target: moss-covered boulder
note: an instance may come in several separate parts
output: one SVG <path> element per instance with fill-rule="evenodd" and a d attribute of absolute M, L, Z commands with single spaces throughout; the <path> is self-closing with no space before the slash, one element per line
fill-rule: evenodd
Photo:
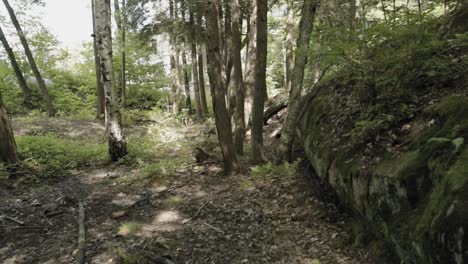
<path fill-rule="evenodd" d="M 298 127 L 298 131 L 306 153 L 319 177 L 334 189 L 342 202 L 354 211 L 358 219 L 384 246 L 392 245 L 393 255 L 403 263 L 468 263 L 468 147 L 465 143 L 468 138 L 468 98 L 461 93 L 438 93 L 400 105 L 395 105 L 395 110 L 374 111 L 377 105 L 368 105 L 361 103 L 346 87 L 340 87 L 339 82 L 330 82 L 315 95 L 313 99 L 307 102 Z"/>

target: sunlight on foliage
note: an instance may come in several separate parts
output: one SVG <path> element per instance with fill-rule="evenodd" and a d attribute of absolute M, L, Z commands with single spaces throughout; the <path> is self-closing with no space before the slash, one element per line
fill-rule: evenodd
<path fill-rule="evenodd" d="M 41 136 L 18 136 L 16 140 L 18 145 L 19 155 L 25 164 L 41 172 L 49 172 L 70 169 L 99 164 L 101 164 L 108 161 L 107 146 L 106 144 L 92 144 L 75 141 L 67 140 L 59 138 L 52 134 Z"/>
<path fill-rule="evenodd" d="M 135 234 L 141 230 L 143 226 L 141 223 L 135 222 L 126 222 L 128 223 L 123 223 L 118 229 L 118 234 L 122 236 L 134 235 Z"/>
<path fill-rule="evenodd" d="M 275 165 L 274 163 L 270 162 L 267 163 L 262 165 L 256 166 L 251 168 L 251 176 L 254 178 L 277 177 L 290 177 L 294 175 L 296 173 L 298 165 L 300 161 L 301 160 L 298 160 L 292 163 L 288 163 L 286 162 L 279 165 Z"/>
<path fill-rule="evenodd" d="M 172 195 L 174 196 L 169 196 L 169 197 L 163 200 L 163 202 L 162 202 L 165 207 L 174 208 L 178 207 L 184 204 L 184 200 L 181 196 L 177 195 Z"/>

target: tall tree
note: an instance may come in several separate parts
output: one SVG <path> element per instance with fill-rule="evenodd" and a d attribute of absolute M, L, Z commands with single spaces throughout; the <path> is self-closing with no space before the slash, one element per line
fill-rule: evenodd
<path fill-rule="evenodd" d="M 294 49 L 293 51 L 294 45 L 293 37 L 294 29 L 294 0 L 287 0 L 287 14 L 286 29 L 285 52 L 285 86 L 286 92 L 289 92 L 291 88 L 291 83 L 294 65 Z"/>
<path fill-rule="evenodd" d="M 304 76 L 304 72 L 308 59 L 307 52 L 309 48 L 309 45 L 317 8 L 318 0 L 304 0 L 304 1 L 301 13 L 301 20 L 299 30 L 299 36 L 297 42 L 297 48 L 290 95 L 289 100 L 288 112 L 283 126 L 283 130 L 281 136 L 281 142 L 278 151 L 278 161 L 289 160 L 291 159 L 291 154 L 297 120 L 300 114 L 300 99 Z"/>
<path fill-rule="evenodd" d="M 181 52 L 182 60 L 184 84 L 185 98 L 185 106 L 189 113 L 190 114 L 192 114 L 192 109 L 191 98 L 189 81 L 189 72 L 187 60 L 186 49 L 186 44 L 188 32 L 184 28 L 184 32 L 185 33 L 181 34 L 181 44 L 182 48 Z M 186 21 L 186 9 L 185 0 L 181 0 L 181 6 L 180 10 L 181 14 L 182 24 L 185 25 Z"/>
<path fill-rule="evenodd" d="M 122 93 L 121 102 L 122 106 L 125 106 L 126 100 L 127 88 L 126 67 L 127 69 L 126 60 L 126 44 L 127 22 L 127 7 L 126 0 L 122 0 L 122 8 L 123 12 L 122 21 L 122 43 L 121 52 L 122 68 L 121 72 L 122 76 Z"/>
<path fill-rule="evenodd" d="M 358 8 L 357 3 L 358 5 L 358 0 L 351 0 L 350 3 L 349 18 L 350 24 L 350 28 L 353 32 L 355 30 L 356 26 L 356 17 Z"/>
<path fill-rule="evenodd" d="M 233 68 L 232 61 L 233 38 L 232 31 L 232 13 L 230 1 L 226 0 L 224 3 L 225 10 L 224 23 L 224 58 L 226 74 L 227 93 L 228 101 L 227 99 L 228 106 L 228 110 L 231 118 L 234 118 L 234 114 L 236 103 L 236 94 L 237 92 L 232 84 L 232 80 L 231 78 Z"/>
<path fill-rule="evenodd" d="M 232 42 L 233 48 L 232 53 L 233 69 L 230 83 L 232 84 L 236 93 L 236 105 L 234 119 L 235 126 L 234 135 L 234 144 L 236 148 L 236 152 L 239 156 L 243 154 L 243 146 L 245 131 L 244 108 L 245 87 L 244 87 L 242 67 L 241 54 L 241 27 L 240 23 L 241 19 L 241 11 L 239 3 L 239 0 L 230 0 L 232 16 Z"/>
<path fill-rule="evenodd" d="M 250 120 L 252 112 L 253 100 L 254 95 L 255 77 L 255 72 L 257 49 L 257 4 L 256 0 L 251 1 L 250 24 L 249 23 L 248 40 L 247 53 L 246 57 L 245 74 L 244 80 L 245 84 L 245 121 L 246 125 L 250 124 Z"/>
<path fill-rule="evenodd" d="M 48 114 L 51 118 L 55 115 L 55 111 L 53 106 L 52 101 L 47 88 L 44 80 L 38 68 L 31 51 L 25 35 L 18 21 L 14 11 L 8 1 L 9 0 L 2 0 L 9 14 L 11 20 L 16 30 L 21 42 L 25 52 L 28 61 L 38 84 L 40 90 L 41 90 L 44 102 L 45 102 Z"/>
<path fill-rule="evenodd" d="M 199 122 L 203 120 L 203 112 L 200 93 L 199 77 L 197 59 L 197 53 L 196 32 L 196 28 L 194 14 L 194 0 L 191 0 L 189 7 L 189 20 L 190 26 L 191 46 L 192 76 L 192 80 L 195 99 L 195 106 L 197 118 Z"/>
<path fill-rule="evenodd" d="M 13 51 L 10 46 L 7 40 L 1 27 L 0 25 L 0 40 L 2 43 L 9 59 L 18 81 L 18 83 L 23 92 L 23 94 L 25 98 L 25 105 L 30 105 L 31 96 L 32 92 L 28 85 L 20 68 Z"/>
<path fill-rule="evenodd" d="M 220 146 L 222 151 L 224 164 L 224 174 L 229 175 L 238 170 L 239 167 L 234 148 L 232 134 L 231 124 L 226 104 L 225 95 L 226 85 L 222 77 L 222 73 L 223 69 L 222 64 L 222 53 L 219 36 L 219 0 L 208 0 L 206 16 L 207 30 L 207 53 L 210 58 L 208 61 L 208 73 L 210 81 L 211 91 L 213 102 L 213 108 L 215 115 L 216 124 Z"/>
<path fill-rule="evenodd" d="M 180 76 L 180 70 L 179 59 L 180 51 L 178 45 L 178 40 L 176 36 L 175 22 L 175 17 L 174 2 L 173 0 L 169 0 L 169 5 L 170 17 L 173 23 L 172 33 L 170 31 L 170 39 L 171 49 L 170 62 L 172 81 L 172 95 L 173 99 L 172 106 L 172 110 L 174 114 L 180 114 L 180 95 L 181 91 Z"/>
<path fill-rule="evenodd" d="M 97 103 L 97 118 L 102 120 L 105 116 L 105 104 L 104 87 L 101 78 L 101 69 L 99 55 L 99 51 L 97 46 L 96 35 L 96 23 L 95 4 L 95 0 L 91 0 L 92 11 L 93 37 L 93 46 L 95 62 L 96 87 Z"/>
<path fill-rule="evenodd" d="M 268 9 L 268 0 L 256 0 L 257 10 L 257 40 L 256 55 L 255 78 L 252 115 L 252 129 L 251 133 L 252 137 L 252 158 L 254 162 L 260 162 L 265 161 L 263 146 L 263 140 L 264 108 L 266 92 L 266 77 L 267 55 L 268 27 L 267 21 Z"/>
<path fill-rule="evenodd" d="M 204 55 L 205 51 L 206 51 L 204 47 L 205 37 L 203 33 L 203 26 L 202 28 L 203 22 L 203 21 L 201 13 L 200 11 L 197 17 L 197 23 L 198 33 L 197 35 L 199 36 L 198 43 L 198 68 L 199 78 L 200 94 L 202 106 L 203 113 L 206 115 L 208 114 L 208 110 L 206 92 L 205 84 Z"/>
<path fill-rule="evenodd" d="M 126 6 L 126 1 L 122 0 L 122 7 L 120 7 L 119 0 L 114 0 L 114 5 L 115 13 L 114 15 L 117 27 L 120 34 L 120 38 L 119 43 L 121 59 L 121 67 L 118 77 L 119 75 L 118 95 L 122 107 L 126 106 L 125 105 L 126 93 L 126 23 L 127 19 Z"/>
<path fill-rule="evenodd" d="M 16 149 L 16 144 L 12 127 L 10 122 L 10 118 L 3 102 L 2 96 L 0 93 L 0 163 L 15 164 L 19 162 Z"/>
<path fill-rule="evenodd" d="M 111 17 L 110 0 L 95 0 L 96 26 L 96 37 L 99 50 L 99 54 L 101 69 L 101 79 L 104 85 L 105 97 L 106 117 L 107 124 L 105 125 L 109 128 L 108 143 L 110 157 L 115 161 L 123 157 L 127 154 L 126 141 L 121 129 L 121 116 L 118 101 L 116 97 L 114 73 L 112 59 L 112 46 L 111 23 Z"/>

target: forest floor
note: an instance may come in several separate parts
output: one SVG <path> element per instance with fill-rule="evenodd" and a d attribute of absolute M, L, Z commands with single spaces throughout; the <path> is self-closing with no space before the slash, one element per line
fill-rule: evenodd
<path fill-rule="evenodd" d="M 310 174 L 304 161 L 293 175 L 281 176 L 273 174 L 252 177 L 248 159 L 242 159 L 242 173 L 229 177 L 222 176 L 220 156 L 212 126 L 153 120 L 126 126 L 129 142 L 140 140 L 141 144 L 132 148 L 144 154 L 116 164 L 107 162 L 68 170 L 56 175 L 0 186 L 0 263 L 76 263 L 78 251 L 78 203 L 84 203 L 86 235 L 85 251 L 87 263 L 302 263 L 306 264 L 333 263 L 373 263 L 365 252 L 354 247 L 349 216 L 339 211 L 326 191 L 320 185 L 320 181 Z M 61 119 L 45 119 L 17 118 L 13 121 L 17 136 L 51 134 L 70 141 L 101 143 L 104 128 L 97 122 Z M 202 147 L 210 156 L 200 164 L 193 159 L 194 147 Z M 267 139 L 269 155 L 273 154 L 275 139 Z M 148 159 L 148 155 L 154 155 L 154 160 Z"/>

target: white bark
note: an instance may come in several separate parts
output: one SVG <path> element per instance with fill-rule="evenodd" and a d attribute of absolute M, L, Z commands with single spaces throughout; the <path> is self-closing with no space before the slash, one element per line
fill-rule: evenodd
<path fill-rule="evenodd" d="M 101 72 L 101 79 L 104 87 L 105 97 L 105 108 L 107 124 L 109 131 L 108 141 L 109 145 L 109 153 L 114 161 L 118 160 L 127 154 L 126 143 L 125 138 L 122 132 L 120 122 L 121 118 L 118 100 L 116 100 L 115 81 L 112 60 L 112 46 L 111 25 L 110 0 L 96 0 L 95 4 L 96 20 L 96 37 L 99 53 Z"/>

